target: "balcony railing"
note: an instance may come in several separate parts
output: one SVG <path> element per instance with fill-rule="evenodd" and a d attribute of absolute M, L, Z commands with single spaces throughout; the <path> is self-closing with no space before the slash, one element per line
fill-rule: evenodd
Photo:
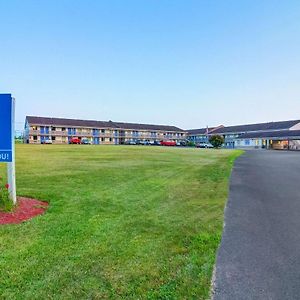
<path fill-rule="evenodd" d="M 150 133 L 148 134 L 136 134 L 120 132 L 114 133 L 116 132 L 108 132 L 102 133 L 101 131 L 96 133 L 91 131 L 84 131 L 80 132 L 76 131 L 76 133 L 70 132 L 68 130 L 62 131 L 54 130 L 56 131 L 49 130 L 48 132 L 44 131 L 36 130 L 29 130 L 29 135 L 53 136 L 61 136 L 65 137 L 69 136 L 76 137 L 96 137 L 111 138 L 134 139 L 138 139 L 145 140 L 143 139 L 156 140 L 166 140 L 170 139 L 175 140 L 183 140 L 188 139 L 186 135 L 181 136 L 171 135 L 166 135 L 158 134 L 154 135 Z"/>

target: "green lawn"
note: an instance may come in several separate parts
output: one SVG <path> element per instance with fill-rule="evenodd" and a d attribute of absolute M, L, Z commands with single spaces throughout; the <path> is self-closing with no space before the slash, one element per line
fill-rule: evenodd
<path fill-rule="evenodd" d="M 17 194 L 48 201 L 50 205 L 46 214 L 19 225 L 0 226 L 0 299 L 184 299 L 208 299 L 210 283 L 217 248 L 220 241 L 223 223 L 223 211 L 228 191 L 228 183 L 233 161 L 242 152 L 238 151 L 132 146 L 91 146 L 17 145 Z M 5 174 L 1 164 L 0 173 Z"/>

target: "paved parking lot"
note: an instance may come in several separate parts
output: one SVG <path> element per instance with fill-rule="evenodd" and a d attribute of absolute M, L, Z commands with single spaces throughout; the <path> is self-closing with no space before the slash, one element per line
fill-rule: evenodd
<path fill-rule="evenodd" d="M 232 174 L 229 199 L 225 213 L 225 224 L 223 236 L 217 259 L 213 300 L 229 299 L 231 300 L 240 299 L 300 299 L 300 152 L 272 151 L 249 151 L 237 160 Z"/>

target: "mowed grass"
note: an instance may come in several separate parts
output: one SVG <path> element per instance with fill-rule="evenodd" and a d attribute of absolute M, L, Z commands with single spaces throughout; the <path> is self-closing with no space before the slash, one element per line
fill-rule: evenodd
<path fill-rule="evenodd" d="M 45 214 L 19 225 L 0 226 L 0 298 L 7 299 L 208 299 L 211 277 L 217 249 L 220 241 L 223 223 L 223 211 L 228 192 L 229 177 L 234 160 L 241 152 L 237 151 L 135 146 L 93 146 L 17 145 L 17 194 L 48 201 L 51 205 Z M 4 175 L 4 166 L 1 165 L 0 173 Z"/>

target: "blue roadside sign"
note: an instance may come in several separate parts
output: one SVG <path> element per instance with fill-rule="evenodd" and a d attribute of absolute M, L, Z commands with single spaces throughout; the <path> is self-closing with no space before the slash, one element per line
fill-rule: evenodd
<path fill-rule="evenodd" d="M 11 94 L 0 94 L 0 162 L 12 162 L 12 147 L 13 143 L 12 122 L 12 98 Z"/>

